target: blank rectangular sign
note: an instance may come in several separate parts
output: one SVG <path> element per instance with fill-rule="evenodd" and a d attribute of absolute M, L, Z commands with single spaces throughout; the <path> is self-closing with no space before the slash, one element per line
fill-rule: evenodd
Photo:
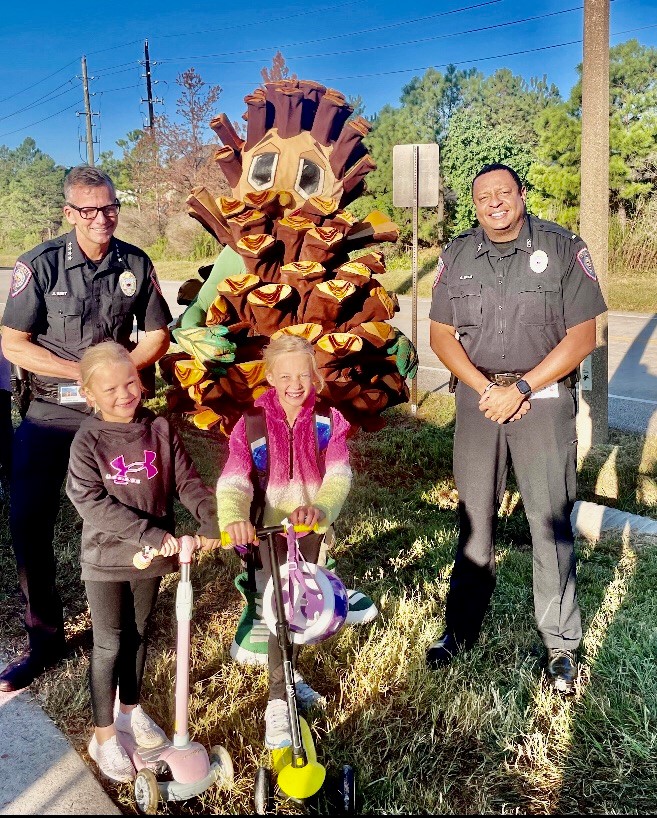
<path fill-rule="evenodd" d="M 417 144 L 418 178 L 418 207 L 436 207 L 439 202 L 439 145 L 435 143 Z M 413 165 L 414 157 L 413 144 L 393 146 L 393 205 L 397 207 L 413 207 L 413 186 L 414 170 Z"/>

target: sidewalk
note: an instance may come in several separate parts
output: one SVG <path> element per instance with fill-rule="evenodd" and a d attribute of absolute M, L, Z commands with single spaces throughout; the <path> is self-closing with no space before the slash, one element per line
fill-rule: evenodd
<path fill-rule="evenodd" d="M 120 811 L 110 799 L 93 774 L 61 732 L 32 697 L 28 689 L 17 693 L 0 693 L 0 815 L 121 815 Z M 0 666 L 4 667 L 5 661 L 1 659 Z"/>

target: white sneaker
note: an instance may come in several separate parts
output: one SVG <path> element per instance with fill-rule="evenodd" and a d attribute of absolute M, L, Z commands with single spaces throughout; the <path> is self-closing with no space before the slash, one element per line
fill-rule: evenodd
<path fill-rule="evenodd" d="M 266 730 L 265 739 L 265 746 L 269 749 L 281 749 L 292 745 L 291 730 L 287 702 L 282 699 L 275 699 L 268 702 L 265 713 Z"/>
<path fill-rule="evenodd" d="M 308 711 L 314 708 L 326 709 L 327 703 L 327 699 L 309 686 L 305 681 L 299 672 L 295 669 L 294 676 L 295 687 L 297 702 L 300 710 Z"/>
<path fill-rule="evenodd" d="M 128 713 L 120 712 L 115 721 L 115 729 L 119 732 L 131 735 L 136 744 L 140 747 L 149 749 L 157 747 L 163 744 L 167 738 L 164 732 L 143 710 L 140 705 L 138 705 Z"/>
<path fill-rule="evenodd" d="M 115 782 L 126 783 L 134 779 L 136 771 L 129 757 L 124 749 L 119 743 L 116 736 L 112 736 L 109 740 L 99 744 L 94 734 L 88 746 L 88 752 L 93 761 L 97 763 L 100 771 L 103 775 Z"/>

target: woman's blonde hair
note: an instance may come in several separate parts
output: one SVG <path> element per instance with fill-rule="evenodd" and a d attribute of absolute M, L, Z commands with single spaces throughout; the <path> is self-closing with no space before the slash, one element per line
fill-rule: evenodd
<path fill-rule="evenodd" d="M 134 365 L 127 349 L 116 342 L 109 340 L 90 347 L 85 351 L 80 362 L 81 380 L 82 386 L 86 392 L 90 387 L 91 381 L 98 370 L 106 366 L 119 363 L 125 363 Z"/>
<path fill-rule="evenodd" d="M 266 372 L 271 374 L 275 363 L 280 357 L 295 354 L 306 354 L 310 359 L 313 375 L 313 379 L 316 385 L 316 391 L 319 392 L 324 388 L 325 382 L 317 366 L 314 347 L 308 340 L 299 336 L 283 334 L 271 340 L 267 346 L 263 349 L 263 356 Z"/>

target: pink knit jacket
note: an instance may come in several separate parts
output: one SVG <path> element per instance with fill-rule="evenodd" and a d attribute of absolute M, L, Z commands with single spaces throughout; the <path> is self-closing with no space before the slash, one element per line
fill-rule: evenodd
<path fill-rule="evenodd" d="M 318 469 L 312 413 L 316 398 L 313 390 L 291 429 L 274 388 L 270 388 L 254 402 L 264 408 L 269 440 L 269 477 L 265 497 L 264 526 L 277 525 L 299 506 L 312 504 L 323 511 L 325 516 L 320 525 L 320 531 L 325 531 L 337 518 L 350 489 L 352 476 L 346 439 L 350 426 L 341 413 L 332 407 L 332 434 L 325 453 L 326 470 L 323 479 Z M 219 525 L 222 530 L 232 523 L 249 519 L 250 506 L 253 498 L 253 488 L 250 477 L 252 461 L 245 429 L 245 420 L 241 418 L 232 431 L 229 442 L 229 456 L 217 484 L 217 498 Z"/>

